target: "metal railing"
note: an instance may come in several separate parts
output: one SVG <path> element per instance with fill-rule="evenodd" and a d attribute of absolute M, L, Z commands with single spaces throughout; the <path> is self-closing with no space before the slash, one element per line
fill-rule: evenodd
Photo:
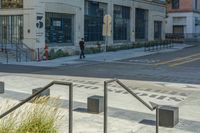
<path fill-rule="evenodd" d="M 27 63 L 28 59 L 31 61 L 33 60 L 34 52 L 34 50 L 30 48 L 25 44 L 21 42 L 22 43 L 16 44 L 16 60 L 17 62 L 21 62 L 22 61 L 22 57 L 25 57 L 25 60 Z"/>
<path fill-rule="evenodd" d="M 144 49 L 145 53 L 147 51 L 157 51 L 163 49 L 167 49 L 175 47 L 174 46 L 172 41 L 170 40 L 159 40 L 161 41 L 158 40 L 156 41 L 152 41 L 144 43 Z"/>
<path fill-rule="evenodd" d="M 160 132 L 159 131 L 159 106 L 153 103 L 150 104 L 153 106 L 151 106 L 148 104 L 138 96 L 130 89 L 126 86 L 120 81 L 118 79 L 114 79 L 112 80 L 104 81 L 104 133 L 107 133 L 108 117 L 108 85 L 111 83 L 115 82 L 117 83 L 124 89 L 128 92 L 134 97 L 138 100 L 150 110 L 152 111 L 156 110 L 156 133 Z"/>
<path fill-rule="evenodd" d="M 69 133 L 72 133 L 73 131 L 73 83 L 67 82 L 58 81 L 54 81 L 45 86 L 40 90 L 34 94 L 24 100 L 7 111 L 0 115 L 0 119 L 4 118 L 5 117 L 9 114 L 11 113 L 20 107 L 34 98 L 46 90 L 50 87 L 56 84 L 57 85 L 64 85 L 69 86 Z"/>
<path fill-rule="evenodd" d="M 34 51 L 35 53 L 34 49 L 29 48 L 27 45 L 20 41 L 12 43 L 10 43 L 8 42 L 4 44 L 2 42 L 0 45 L 1 52 L 4 52 L 6 54 L 6 58 L 7 64 L 9 60 L 12 59 L 14 59 L 15 57 L 16 61 L 17 62 L 26 61 L 26 62 L 35 60 L 34 59 Z M 13 58 L 12 57 L 13 55 Z"/>

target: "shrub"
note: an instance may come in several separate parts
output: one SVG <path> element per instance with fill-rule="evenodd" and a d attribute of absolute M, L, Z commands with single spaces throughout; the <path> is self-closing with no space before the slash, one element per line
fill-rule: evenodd
<path fill-rule="evenodd" d="M 54 48 L 53 50 L 52 48 L 49 53 L 49 55 L 48 59 L 50 60 L 55 59 L 61 57 L 69 56 L 69 55 L 66 51 L 66 53 L 61 49 L 59 49 L 59 50 L 55 52 Z"/>
<path fill-rule="evenodd" d="M 91 48 L 86 48 L 85 50 L 85 54 L 93 54 L 101 52 L 98 47 L 89 47 Z"/>

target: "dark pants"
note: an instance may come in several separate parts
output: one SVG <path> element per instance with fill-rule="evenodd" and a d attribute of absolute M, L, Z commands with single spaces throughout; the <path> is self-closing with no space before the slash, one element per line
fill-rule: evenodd
<path fill-rule="evenodd" d="M 81 49 L 80 58 L 80 59 L 85 58 L 84 49 Z"/>

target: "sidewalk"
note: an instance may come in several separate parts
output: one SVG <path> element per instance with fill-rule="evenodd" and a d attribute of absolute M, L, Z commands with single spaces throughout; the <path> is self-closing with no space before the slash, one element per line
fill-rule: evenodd
<path fill-rule="evenodd" d="M 86 55 L 86 59 L 82 60 L 80 60 L 78 55 L 66 57 L 64 57 L 52 60 L 47 61 L 35 62 L 9 62 L 8 64 L 24 65 L 31 66 L 51 67 L 55 67 L 64 65 L 69 64 L 81 64 L 85 62 L 86 61 L 92 61 L 103 62 L 101 61 L 109 62 L 126 59 L 136 57 L 144 56 L 158 53 L 171 52 L 180 50 L 187 47 L 191 47 L 191 45 L 183 44 L 174 44 L 174 47 L 169 49 L 164 49 L 157 51 L 144 51 L 144 48 L 139 48 L 127 50 L 123 50 L 114 52 L 110 52 Z M 4 64 L 6 64 L 5 62 Z"/>

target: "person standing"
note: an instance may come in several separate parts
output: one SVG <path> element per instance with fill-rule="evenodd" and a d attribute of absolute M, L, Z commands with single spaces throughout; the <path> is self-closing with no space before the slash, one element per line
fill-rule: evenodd
<path fill-rule="evenodd" d="M 81 52 L 80 55 L 80 59 L 85 58 L 84 50 L 85 48 L 85 43 L 83 37 L 79 43 L 80 48 Z"/>

